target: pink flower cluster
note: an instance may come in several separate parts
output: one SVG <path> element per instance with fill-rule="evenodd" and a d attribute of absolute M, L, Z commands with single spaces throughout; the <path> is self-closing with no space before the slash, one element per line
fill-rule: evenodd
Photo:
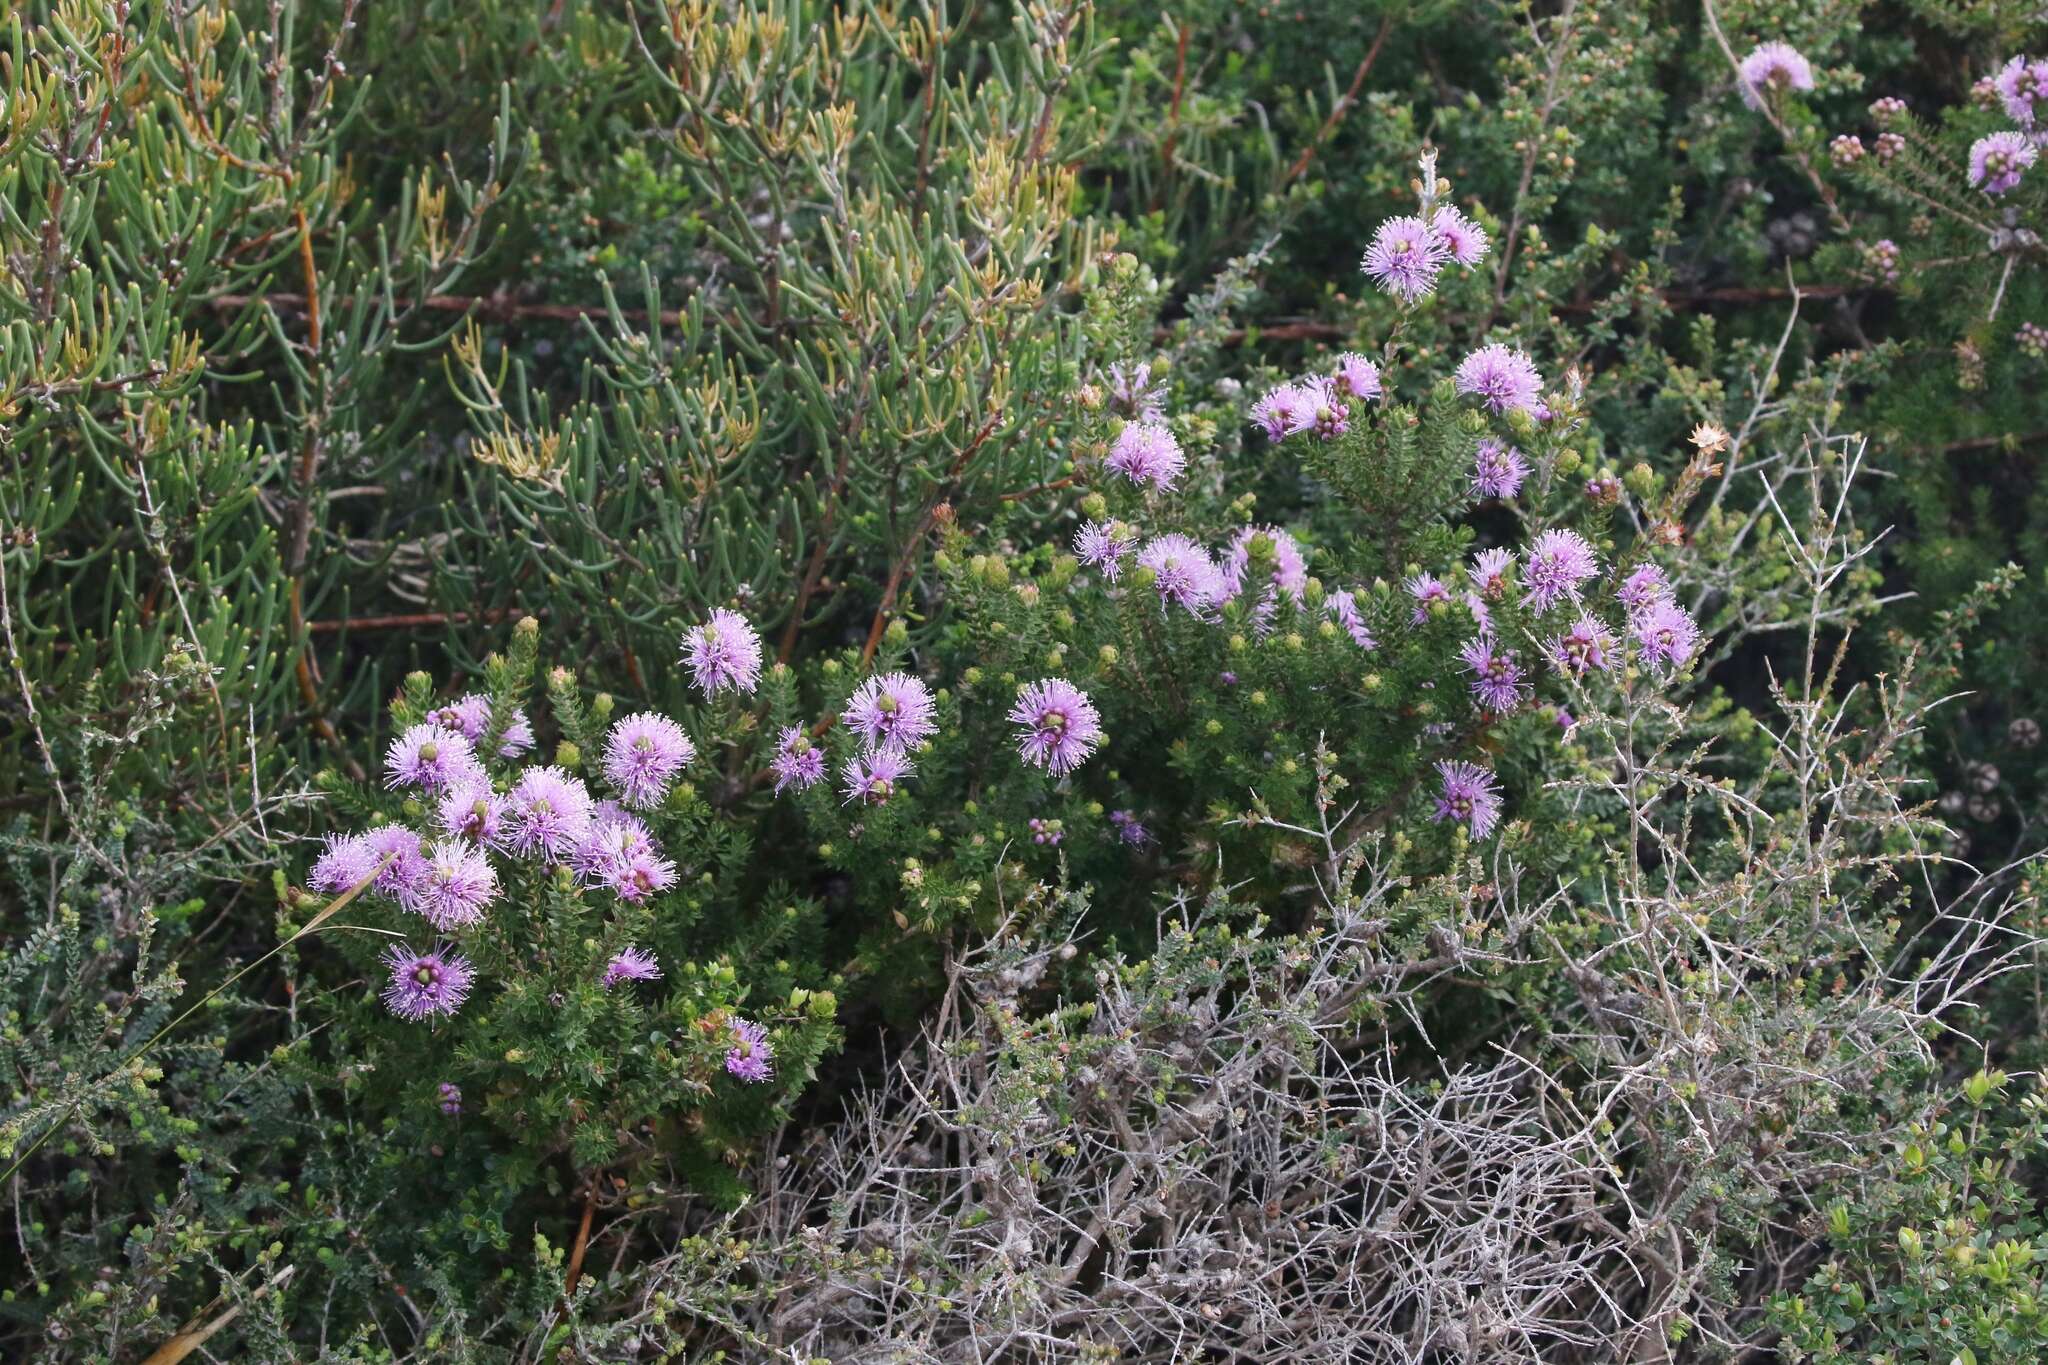
<path fill-rule="evenodd" d="M 308 875 L 310 889 L 332 897 L 360 889 L 421 917 L 438 933 L 454 934 L 481 924 L 502 890 L 496 855 L 571 871 L 585 887 L 607 890 L 623 902 L 641 903 L 675 885 L 677 870 L 645 822 L 631 811 L 660 807 L 697 750 L 677 722 L 653 711 L 628 715 L 610 727 L 598 767 L 617 800 L 594 798 L 583 778 L 560 766 L 532 764 L 497 782 L 473 746 L 492 731 L 492 702 L 482 694 L 471 694 L 432 712 L 391 742 L 384 759 L 387 785 L 416 791 L 427 803 L 436 835 L 391 823 L 327 840 Z M 456 1012 L 474 983 L 474 970 L 460 953 L 439 944 L 425 953 L 395 946 L 386 957 L 390 975 L 383 999 L 392 1012 L 411 1021 Z M 702 655 L 698 681 L 707 694 L 751 687 L 759 669 L 759 639 L 736 613 L 715 613 L 710 624 L 690 636 Z M 612 958 L 602 984 L 659 978 L 653 958 L 631 947 Z M 533 730 L 523 714 L 501 715 L 495 754 L 510 759 L 534 747 Z"/>

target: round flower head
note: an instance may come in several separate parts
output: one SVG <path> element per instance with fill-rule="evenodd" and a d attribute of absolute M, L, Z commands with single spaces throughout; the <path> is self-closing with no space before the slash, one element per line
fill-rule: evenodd
<path fill-rule="evenodd" d="M 1578 532 L 1554 528 L 1539 535 L 1529 550 L 1527 567 L 1523 577 L 1529 601 L 1535 610 L 1541 611 L 1564 599 L 1578 601 L 1580 586 L 1598 571 L 1598 558 L 1593 546 Z"/>
<path fill-rule="evenodd" d="M 1270 543 L 1273 566 L 1270 577 L 1269 598 L 1274 590 L 1283 589 L 1298 597 L 1305 589 L 1307 580 L 1305 561 L 1298 544 L 1288 532 L 1275 526 L 1254 526 L 1243 527 L 1233 538 L 1220 567 L 1222 586 L 1221 599 L 1233 600 L 1245 590 L 1254 538 L 1263 537 Z"/>
<path fill-rule="evenodd" d="M 900 781 L 914 771 L 914 766 L 907 756 L 887 750 L 877 750 L 849 760 L 842 769 L 842 781 L 846 804 L 858 801 L 870 804 L 883 804 L 893 795 Z"/>
<path fill-rule="evenodd" d="M 1437 210 L 1431 220 L 1432 231 L 1444 247 L 1451 261 L 1465 268 L 1473 267 L 1486 257 L 1489 247 L 1487 235 L 1482 227 L 1468 219 L 1456 207 L 1446 206 Z"/>
<path fill-rule="evenodd" d="M 352 834 L 344 836 L 329 836 L 308 875 L 308 885 L 311 890 L 330 896 L 339 895 L 362 883 L 378 869 L 381 859 L 364 835 Z"/>
<path fill-rule="evenodd" d="M 662 973 L 656 958 L 630 945 L 610 959 L 601 980 L 602 987 L 608 990 L 620 981 L 648 981 L 661 979 Z"/>
<path fill-rule="evenodd" d="M 1640 647 L 1645 660 L 1658 672 L 1668 672 L 1687 664 L 1697 651 L 1701 641 L 1699 628 L 1690 615 L 1671 601 L 1658 601 L 1634 615 L 1630 623 L 1630 633 Z"/>
<path fill-rule="evenodd" d="M 1353 640 L 1361 649 L 1370 650 L 1377 648 L 1377 642 L 1365 625 L 1353 593 L 1349 590 L 1338 590 L 1329 594 L 1325 604 L 1327 613 Z"/>
<path fill-rule="evenodd" d="M 617 809 L 597 819 L 590 833 L 575 852 L 573 864 L 586 883 L 607 888 L 622 900 L 636 904 L 675 885 L 676 865 L 665 857 L 645 825 L 639 819 Z"/>
<path fill-rule="evenodd" d="M 1475 455 L 1475 470 L 1471 484 L 1473 495 L 1479 498 L 1514 498 L 1530 471 L 1527 462 L 1517 448 L 1493 437 L 1484 437 L 1478 443 Z"/>
<path fill-rule="evenodd" d="M 726 1071 L 737 1079 L 750 1083 L 763 1083 L 772 1079 L 774 1052 L 763 1026 L 741 1019 L 734 1019 L 729 1027 L 734 1041 L 727 1053 L 724 1064 Z"/>
<path fill-rule="evenodd" d="M 1046 768 L 1056 776 L 1064 776 L 1088 758 L 1102 735 L 1098 712 L 1087 695 L 1063 679 L 1049 678 L 1024 687 L 1007 718 L 1020 727 L 1017 743 L 1019 755 L 1026 764 Z"/>
<path fill-rule="evenodd" d="M 436 723 L 458 731 L 474 746 L 482 742 L 491 722 L 491 701 L 485 693 L 468 693 L 454 702 L 437 708 L 428 717 Z M 515 710 L 498 744 L 497 753 L 502 758 L 515 758 L 531 749 L 535 741 L 532 726 L 524 712 Z"/>
<path fill-rule="evenodd" d="M 1131 528 L 1122 522 L 1105 522 L 1090 520 L 1076 532 L 1073 543 L 1074 552 L 1082 564 L 1100 571 L 1106 580 L 1113 583 L 1119 578 L 1123 561 L 1137 546 L 1137 535 Z"/>
<path fill-rule="evenodd" d="M 1138 554 L 1138 563 L 1153 572 L 1162 608 L 1177 604 L 1192 614 L 1199 615 L 1218 600 L 1223 590 L 1223 580 L 1207 550 L 1185 535 L 1172 533 L 1152 539 Z"/>
<path fill-rule="evenodd" d="M 1185 467 L 1185 458 L 1177 440 L 1166 426 L 1148 422 L 1131 422 L 1120 431 L 1106 460 L 1107 465 L 1134 483 L 1142 485 L 1148 484 L 1159 490 L 1169 489 Z"/>
<path fill-rule="evenodd" d="M 841 721 L 860 739 L 864 749 L 907 753 L 936 734 L 935 703 L 923 682 L 905 673 L 895 672 L 870 677 L 853 693 L 842 712 Z"/>
<path fill-rule="evenodd" d="M 479 923 L 498 890 L 497 875 L 483 849 L 459 840 L 445 840 L 436 843 L 425 856 L 419 872 L 400 897 L 403 909 L 423 915 L 436 929 L 447 931 Z"/>
<path fill-rule="evenodd" d="M 1350 416 L 1349 406 L 1335 379 L 1325 376 L 1312 376 L 1301 381 L 1300 388 L 1308 395 L 1313 415 L 1312 428 L 1321 440 L 1329 440 L 1348 431 Z"/>
<path fill-rule="evenodd" d="M 1455 821 L 1466 824 L 1474 838 L 1484 838 L 1493 831 L 1501 811 L 1501 802 L 1491 773 L 1476 765 L 1455 761 L 1441 761 L 1436 764 L 1441 777 L 1441 787 L 1433 817 L 1435 821 Z"/>
<path fill-rule="evenodd" d="M 1451 253 L 1445 241 L 1420 217 L 1402 216 L 1382 221 L 1362 261 L 1362 269 L 1379 288 L 1408 304 L 1432 292 L 1442 266 Z"/>
<path fill-rule="evenodd" d="M 1454 376 L 1457 393 L 1478 396 L 1490 411 L 1497 414 L 1513 410 L 1533 411 L 1539 399 L 1542 383 L 1539 372 L 1528 356 L 1518 349 L 1494 342 L 1468 355 L 1459 365 Z"/>
<path fill-rule="evenodd" d="M 1340 391 L 1355 399 L 1366 401 L 1383 396 L 1383 383 L 1379 367 L 1371 360 L 1356 352 L 1345 352 L 1336 357 L 1334 380 Z"/>
<path fill-rule="evenodd" d="M 2023 128 L 2033 128 L 2043 106 L 2048 106 L 2048 60 L 2038 60 L 2019 55 L 2011 58 L 2000 71 L 1995 80 L 1995 89 L 2007 115 Z"/>
<path fill-rule="evenodd" d="M 779 737 L 777 753 L 771 765 L 776 777 L 775 794 L 779 795 L 792 785 L 799 791 L 807 790 L 823 779 L 825 772 L 824 752 L 814 744 L 803 726 L 790 726 L 783 729 Z"/>
<path fill-rule="evenodd" d="M 462 1112 L 462 1093 L 459 1087 L 451 1083 L 443 1082 L 437 1086 L 437 1098 L 442 1114 L 451 1117 L 459 1116 Z"/>
<path fill-rule="evenodd" d="M 567 860 L 590 834 L 593 822 L 593 802 L 582 781 L 558 767 L 528 767 L 507 796 L 507 813 L 511 829 L 510 846 L 522 856 L 537 856 L 556 862 Z"/>
<path fill-rule="evenodd" d="M 468 961 L 456 952 L 438 947 L 426 953 L 419 953 L 400 943 L 389 946 L 383 959 L 389 970 L 389 981 L 381 996 L 386 1006 L 393 1014 L 412 1022 L 435 1016 L 451 1016 L 459 1010 L 473 985 L 474 973 Z"/>
<path fill-rule="evenodd" d="M 1630 572 L 1616 592 L 1617 599 L 1628 612 L 1633 613 L 1670 598 L 1671 590 L 1668 579 L 1662 569 L 1652 564 L 1642 564 Z"/>
<path fill-rule="evenodd" d="M 1616 640 L 1598 619 L 1588 614 L 1582 614 L 1562 633 L 1551 641 L 1548 652 L 1553 664 L 1562 672 L 1581 677 L 1590 671 L 1606 671 L 1611 665 Z"/>
<path fill-rule="evenodd" d="M 1766 42 L 1753 49 L 1738 65 L 1738 83 L 1743 102 L 1753 109 L 1763 109 L 1766 92 L 1777 90 L 1813 90 L 1814 80 L 1811 65 L 1801 53 L 1784 42 Z"/>
<path fill-rule="evenodd" d="M 1303 385 L 1290 382 L 1267 392 L 1251 407 L 1250 416 L 1255 425 L 1259 426 L 1270 441 L 1279 442 L 1292 435 L 1312 429 L 1316 425 L 1321 396 Z"/>
<path fill-rule="evenodd" d="M 1107 380 L 1112 403 L 1116 411 L 1128 418 L 1146 422 L 1158 422 L 1163 415 L 1164 385 L 1155 378 L 1150 364 L 1141 362 L 1124 363 L 1116 362 L 1107 366 Z"/>
<path fill-rule="evenodd" d="M 424 870 L 425 861 L 421 836 L 409 828 L 395 825 L 382 825 L 374 828 L 362 835 L 373 856 L 374 864 L 381 868 L 371 889 L 378 895 L 402 901 L 408 889 Z"/>
<path fill-rule="evenodd" d="M 1483 551 L 1476 557 L 1471 570 L 1471 580 L 1482 596 L 1499 600 L 1516 584 L 1516 564 L 1513 552 L 1497 547 Z"/>
<path fill-rule="evenodd" d="M 451 786 L 484 779 L 484 772 L 469 741 L 459 731 L 430 722 L 423 722 L 409 728 L 391 743 L 386 754 L 386 786 L 393 788 L 416 786 L 430 793 L 437 793 Z"/>
<path fill-rule="evenodd" d="M 714 610 L 707 622 L 688 631 L 683 642 L 683 659 L 691 671 L 695 685 L 710 698 L 725 688 L 750 695 L 757 685 L 762 666 L 762 647 L 760 638 L 743 616 L 728 609 Z"/>
<path fill-rule="evenodd" d="M 674 720 L 656 713 L 644 712 L 625 717 L 613 726 L 607 740 L 603 762 L 604 773 L 626 806 L 644 810 L 661 803 L 675 777 L 695 756 L 694 745 Z"/>
<path fill-rule="evenodd" d="M 1531 688 L 1523 671 L 1510 652 L 1497 648 L 1489 637 L 1483 635 L 1466 643 L 1461 652 L 1461 658 L 1474 676 L 1470 686 L 1473 697 L 1490 711 L 1504 714 L 1515 710 Z"/>
<path fill-rule="evenodd" d="M 503 847 L 508 834 L 505 800 L 484 784 L 473 783 L 451 788 L 440 798 L 436 813 L 437 823 L 445 833 L 493 847 Z"/>
<path fill-rule="evenodd" d="M 1971 147 L 1969 157 L 1969 183 L 1989 195 L 2002 195 L 2021 183 L 2023 173 L 2035 164 L 2038 153 L 2033 141 L 2024 133 L 2005 130 L 1978 139 Z"/>
<path fill-rule="evenodd" d="M 1420 625 L 1428 619 L 1431 608 L 1438 602 L 1448 602 L 1452 599 L 1449 590 L 1436 576 L 1426 573 L 1419 573 L 1404 582 L 1404 587 L 1416 603 L 1410 621 Z"/>

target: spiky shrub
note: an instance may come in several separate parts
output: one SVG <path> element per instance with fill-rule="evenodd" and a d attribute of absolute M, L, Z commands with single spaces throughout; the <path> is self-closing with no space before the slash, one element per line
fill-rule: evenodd
<path fill-rule="evenodd" d="M 349 823 L 327 842 L 309 877 L 315 894 L 366 893 L 366 904 L 396 910 L 348 958 L 382 989 L 340 1016 L 366 1075 L 360 1101 L 379 1111 L 488 1126 L 496 1140 L 446 1137 L 452 1149 L 480 1162 L 493 1149 L 509 1153 L 471 1193 L 463 1225 L 472 1239 L 506 1245 L 506 1210 L 557 1156 L 581 1172 L 643 1163 L 648 1148 L 664 1148 L 721 1198 L 733 1195 L 718 1159 L 757 1132 L 801 1086 L 832 1039 L 833 995 L 818 990 L 817 908 L 777 878 L 760 879 L 747 823 L 710 808 L 689 780 L 699 749 L 714 750 L 736 693 L 755 689 L 759 644 L 733 630 L 731 670 L 700 672 L 709 705 L 692 714 L 695 742 L 673 719 L 646 712 L 615 718 L 609 695 L 584 704 L 573 671 L 550 670 L 543 727 L 558 738 L 551 755 L 538 755 L 526 705 L 539 633 L 530 617 L 516 629 L 510 655 L 489 660 L 479 691 L 437 699 L 425 674 L 413 674 L 391 708 L 394 736 L 382 763 L 383 789 L 329 780 L 334 816 Z"/>
<path fill-rule="evenodd" d="M 1145 960 L 1081 956 L 1092 908 L 1071 884 L 1020 887 L 985 942 L 950 959 L 946 1004 L 890 1085 L 765 1169 L 756 1205 L 700 1227 L 646 1277 L 616 1286 L 615 1317 L 578 1327 L 583 1343 L 825 1357 L 893 1352 L 929 1362 L 985 1358 L 991 1343 L 1027 1343 L 1034 1357 L 1082 1360 L 1171 1348 L 1190 1339 L 1246 1352 L 1397 1362 L 1428 1352 L 1517 1362 L 1740 1350 L 1757 1341 L 1771 1312 L 1803 1342 L 1822 1326 L 1781 1294 L 1812 1268 L 1816 1228 L 1796 1211 L 1862 1195 L 1890 1141 L 1909 1142 L 1936 1104 L 1921 1088 L 1946 1020 L 2019 949 L 1998 881 L 1987 880 L 1914 931 L 1889 917 L 1941 832 L 1909 805 L 1902 747 L 1926 707 L 1909 664 L 1869 712 L 1830 681 L 1831 648 L 1816 625 L 1800 672 L 1777 691 L 1769 757 L 1738 782 L 1682 743 L 1702 719 L 1653 694 L 1612 695 L 1583 712 L 1584 764 L 1568 786 L 1615 817 L 1599 880 L 1572 887 L 1532 873 L 1528 843 L 1510 834 L 1446 860 L 1398 833 L 1359 827 L 1325 753 L 1314 820 L 1290 831 L 1317 852 L 1316 877 L 1258 905 L 1290 908 L 1299 928 L 1284 932 L 1226 892 L 1172 899 Z M 1970 1290 L 2004 1315 L 1956 1325 L 1953 1339 L 2019 1340 L 2030 1319 L 2005 1278 L 2026 1252 L 1985 1247 Z M 1841 527 L 1797 533 L 1808 620 L 1824 622 L 1843 562 Z M 1875 1228 L 1956 1194 L 1910 1179 L 1867 1215 Z M 1986 1211 L 1943 1233 L 1945 1248 L 2005 1236 Z M 1872 1330 L 1906 1332 L 1911 1300 L 1885 1301 Z M 1433 1061 L 1405 1078 L 1398 1057 L 1425 1038 Z"/>

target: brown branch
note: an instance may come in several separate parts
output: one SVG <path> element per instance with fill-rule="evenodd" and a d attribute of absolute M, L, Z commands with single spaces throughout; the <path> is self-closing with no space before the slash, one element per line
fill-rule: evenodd
<path fill-rule="evenodd" d="M 1071 475 L 1030 488 L 1004 493 L 998 496 L 998 501 L 1015 501 L 1074 486 L 1081 481 L 1079 475 Z"/>
<path fill-rule="evenodd" d="M 1161 178 L 1153 199 L 1153 208 L 1157 210 L 1163 206 L 1167 187 L 1173 175 L 1174 157 L 1180 126 L 1185 83 L 1186 63 L 1191 27 L 1185 20 L 1179 24 L 1176 49 L 1176 61 L 1167 133 L 1163 141 L 1161 155 Z"/>
<path fill-rule="evenodd" d="M 593 1175 L 587 1187 L 579 1225 L 570 1253 L 565 1281 L 565 1314 L 568 1306 L 567 1301 L 573 1298 L 581 1273 L 590 1237 L 598 1191 L 599 1176 Z"/>
<path fill-rule="evenodd" d="M 1345 92 L 1332 107 L 1323 124 L 1296 161 L 1280 179 L 1277 186 L 1283 188 L 1306 172 L 1320 148 L 1334 132 L 1354 103 L 1391 30 L 1394 17 L 1391 12 L 1383 17 L 1380 28 Z"/>
<path fill-rule="evenodd" d="M 937 497 L 927 504 L 916 527 L 893 566 L 875 615 L 861 657 L 861 666 L 865 669 L 875 655 L 903 581 L 955 484 L 974 455 L 992 435 L 1000 419 L 1000 412 L 991 412 L 982 426 L 958 454 Z"/>
<path fill-rule="evenodd" d="M 1301 320 L 1229 330 L 1221 334 L 1218 345 L 1232 347 L 1245 344 L 1248 339 L 1280 341 L 1339 341 L 1354 335 L 1354 328 L 1335 323 Z M 1657 290 L 1656 297 L 1675 308 L 1709 305 L 1762 303 L 1793 300 L 1795 293 L 1787 287 L 1728 287 L 1702 290 Z M 1869 286 L 1820 284 L 1799 286 L 1796 298 L 1846 298 L 1865 291 Z M 1554 312 L 1571 315 L 1592 313 L 1608 302 L 1611 297 L 1560 302 L 1551 305 Z M 1173 326 L 1155 327 L 1154 341 L 1164 342 L 1173 339 Z"/>
<path fill-rule="evenodd" d="M 1961 454 L 2004 449 L 2035 444 L 2048 441 L 2048 429 L 2024 433 L 2004 433 L 1996 435 L 1954 441 L 1938 448 L 1938 452 L 1944 454 Z M 1917 453 L 1935 453 L 1935 448 L 1921 448 Z"/>
<path fill-rule="evenodd" d="M 504 296 L 433 295 L 420 298 L 398 297 L 394 302 L 397 309 L 474 315 L 488 321 L 508 322 L 531 319 L 572 322 L 588 318 L 609 317 L 609 310 L 603 306 L 519 302 Z M 279 312 L 306 312 L 303 295 L 283 293 L 257 295 L 225 293 L 207 297 L 206 304 L 217 311 L 235 311 L 260 302 Z M 682 314 L 677 310 L 662 310 L 655 314 L 646 310 L 620 309 L 621 316 L 634 323 L 657 319 L 664 325 L 679 325 Z"/>
<path fill-rule="evenodd" d="M 304 624 L 307 632 L 313 634 L 330 634 L 409 629 L 459 624 L 501 622 L 513 614 L 514 608 L 492 608 L 474 612 L 431 612 L 381 615 L 311 621 Z M 545 615 L 544 611 L 520 614 Z"/>

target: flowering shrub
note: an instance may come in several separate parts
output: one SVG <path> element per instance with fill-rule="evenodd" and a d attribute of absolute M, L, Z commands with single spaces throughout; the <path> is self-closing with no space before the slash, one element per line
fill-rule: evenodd
<path fill-rule="evenodd" d="M 0 1168 L 13 1216 L 0 1252 L 0 1351 L 8 1359 L 1356 1359 L 2031 1358 L 2039 1336 L 2029 1073 L 2043 1034 L 2033 867 L 2043 790 L 2038 453 L 2043 445 L 2041 43 L 2011 5 L 1549 4 L 845 6 L 812 1 L 151 6 L 33 2 L 6 38 L 0 274 Z"/>
<path fill-rule="evenodd" d="M 819 909 L 773 881 L 758 886 L 746 835 L 703 801 L 690 778 L 701 748 L 673 718 L 649 712 L 616 717 L 609 695 L 585 704 L 570 670 L 549 672 L 547 724 L 560 735 L 551 756 L 536 754 L 536 726 L 526 709 L 539 632 L 529 618 L 514 631 L 511 652 L 487 663 L 482 689 L 441 701 L 424 673 L 411 675 L 393 705 L 381 788 L 330 780 L 331 807 L 357 827 L 329 836 L 307 875 L 311 901 L 356 892 L 388 915 L 357 954 L 390 1021 L 351 1030 L 372 1043 L 366 1059 L 408 1092 L 395 1106 L 491 1126 L 531 1164 L 566 1149 L 578 1170 L 625 1162 L 677 1139 L 668 1126 L 686 1115 L 707 1156 L 759 1129 L 806 1078 L 833 1039 L 834 994 L 817 986 L 816 956 L 803 947 Z M 681 659 L 705 703 L 691 715 L 708 754 L 759 683 L 760 641 L 739 615 L 721 610 L 683 633 Z M 494 1221 L 472 1218 L 472 1236 L 503 1238 Z M 745 916 L 725 910 L 745 895 L 756 908 Z"/>

